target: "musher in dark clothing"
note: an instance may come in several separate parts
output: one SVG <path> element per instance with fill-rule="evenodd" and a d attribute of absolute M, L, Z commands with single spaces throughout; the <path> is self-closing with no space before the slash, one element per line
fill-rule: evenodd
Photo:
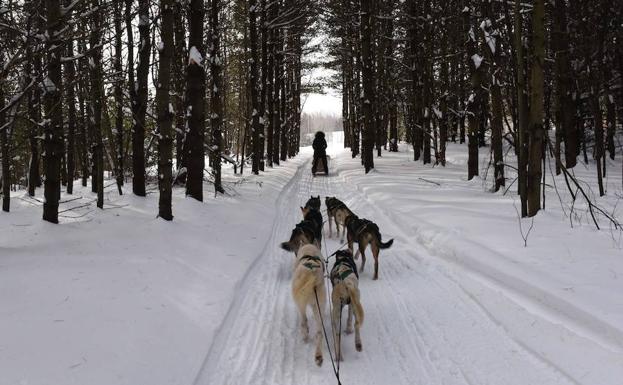
<path fill-rule="evenodd" d="M 323 164 L 325 174 L 328 174 L 328 167 L 327 163 L 326 154 L 327 143 L 325 139 L 325 134 L 321 131 L 317 131 L 312 146 L 314 150 L 314 155 L 312 168 L 312 172 L 314 175 L 318 171 L 316 168 L 318 160 L 321 159 Z"/>

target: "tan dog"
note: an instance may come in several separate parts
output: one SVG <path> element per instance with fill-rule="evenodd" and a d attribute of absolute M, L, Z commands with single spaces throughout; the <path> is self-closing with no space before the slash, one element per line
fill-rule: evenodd
<path fill-rule="evenodd" d="M 315 351 L 315 361 L 318 366 L 321 366 L 323 361 L 322 350 L 322 331 L 321 327 L 322 323 L 321 314 L 325 307 L 326 299 L 324 275 L 324 265 L 319 248 L 311 244 L 307 244 L 300 247 L 297 252 L 293 279 L 292 284 L 292 294 L 301 318 L 301 330 L 305 341 L 309 341 L 309 330 L 306 310 L 309 305 L 313 312 L 317 329 L 315 339 L 316 348 Z"/>
<path fill-rule="evenodd" d="M 332 229 L 331 227 L 332 219 L 335 223 L 336 230 L 338 238 L 340 235 L 340 225 L 344 228 L 345 221 L 348 216 L 353 214 L 351 210 L 341 201 L 334 197 L 325 197 L 325 204 L 327 208 L 327 213 L 329 228 L 329 238 L 332 234 Z M 341 239 L 341 242 L 343 242 L 344 235 L 347 231 L 343 231 Z"/>
<path fill-rule="evenodd" d="M 332 295 L 332 320 L 336 353 L 337 360 L 342 360 L 341 349 L 341 338 L 338 334 L 340 327 L 340 323 L 342 307 L 348 305 L 348 315 L 345 333 L 350 334 L 353 332 L 352 323 L 353 314 L 355 318 L 355 346 L 357 351 L 362 351 L 362 345 L 360 333 L 360 328 L 363 323 L 364 313 L 360 300 L 360 292 L 358 288 L 358 277 L 357 268 L 352 255 L 351 251 L 347 249 L 336 252 L 336 261 L 331 271 L 330 276 L 333 288 Z"/>

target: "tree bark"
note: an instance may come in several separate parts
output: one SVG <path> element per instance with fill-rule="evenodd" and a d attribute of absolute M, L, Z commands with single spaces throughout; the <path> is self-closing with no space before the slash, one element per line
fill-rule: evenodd
<path fill-rule="evenodd" d="M 102 104 L 105 96 L 104 91 L 102 75 L 102 9 L 100 9 L 100 0 L 92 0 L 92 6 L 98 10 L 92 14 L 93 20 L 91 27 L 90 37 L 89 41 L 92 55 L 89 62 L 91 88 L 90 97 L 90 119 L 92 135 L 93 163 L 94 172 L 92 174 L 93 184 L 97 193 L 97 207 L 103 209 L 104 191 L 104 170 L 102 132 Z"/>
<path fill-rule="evenodd" d="M 210 59 L 211 81 L 211 96 L 210 100 L 211 106 L 212 151 L 213 161 L 212 167 L 214 175 L 214 185 L 217 192 L 224 193 L 221 180 L 221 166 L 222 138 L 223 110 L 222 85 L 222 63 L 219 30 L 220 26 L 219 21 L 219 10 L 220 4 L 219 0 L 211 0 L 211 6 L 210 29 L 211 30 Z"/>
<path fill-rule="evenodd" d="M 204 121 L 205 111 L 205 73 L 202 61 L 205 56 L 203 31 L 204 15 L 204 2 L 200 0 L 191 0 L 189 18 L 189 47 L 190 47 L 186 81 L 186 96 L 185 101 L 186 105 L 187 125 L 186 139 L 184 144 L 187 169 L 186 195 L 203 202 L 203 174 L 205 165 L 204 152 L 204 135 L 205 125 Z"/>
<path fill-rule="evenodd" d="M 258 65 L 260 57 L 258 50 L 257 21 L 257 0 L 249 0 L 249 39 L 251 55 L 250 72 L 249 86 L 251 87 L 251 126 L 253 151 L 252 166 L 252 172 L 257 175 L 260 169 L 260 159 L 262 150 L 260 143 L 261 139 L 260 112 L 260 97 L 258 85 L 259 76 L 258 69 Z M 271 6 L 276 8 L 276 2 Z"/>
<path fill-rule="evenodd" d="M 156 97 L 158 128 L 158 159 L 159 203 L 159 216 L 164 219 L 169 221 L 173 219 L 172 210 L 172 156 L 173 136 L 172 132 L 173 112 L 170 106 L 171 64 L 174 50 L 173 35 L 174 20 L 173 9 L 173 0 L 161 0 L 160 4 L 161 20 L 161 32 L 162 44 L 158 47 L 159 55 L 159 61 L 158 80 L 156 90 Z"/>
<path fill-rule="evenodd" d="M 543 79 L 544 81 L 544 69 L 545 51 L 544 0 L 534 0 L 532 19 L 532 55 L 530 85 L 529 143 L 528 175 L 527 184 L 528 216 L 532 217 L 541 209 L 541 189 L 543 146 L 544 135 L 543 120 L 544 90 Z"/>
<path fill-rule="evenodd" d="M 122 48 L 122 3 L 118 1 L 114 5 L 114 18 L 115 40 L 115 57 L 114 61 L 115 79 L 114 89 L 115 107 L 115 124 L 113 132 L 115 138 L 116 160 L 116 168 L 115 172 L 117 186 L 119 194 L 123 195 L 122 187 L 124 183 L 124 165 L 123 118 L 123 92 L 122 88 L 123 84 L 123 74 L 122 57 L 123 53 Z"/>
<path fill-rule="evenodd" d="M 63 153 L 62 73 L 61 66 L 62 47 L 59 34 L 63 27 L 61 15 L 60 2 L 51 0 L 45 0 L 47 24 L 46 32 L 49 38 L 46 45 L 47 57 L 47 74 L 43 82 L 44 87 L 46 125 L 44 125 L 45 169 L 43 219 L 52 223 L 58 223 L 58 211 L 61 187 L 60 181 L 61 161 Z"/>
<path fill-rule="evenodd" d="M 375 84 L 373 63 L 372 60 L 372 0 L 360 0 L 361 12 L 361 50 L 362 64 L 363 86 L 363 93 L 362 102 L 364 119 L 362 159 L 365 171 L 367 173 L 374 168 L 373 152 L 375 139 L 375 132 L 373 112 L 374 88 Z"/>
<path fill-rule="evenodd" d="M 133 87 L 136 91 L 136 97 L 132 107 L 134 122 L 132 133 L 133 187 L 133 193 L 138 196 L 145 196 L 145 151 L 144 147 L 145 133 L 146 114 L 148 94 L 148 78 L 150 54 L 151 49 L 150 32 L 149 0 L 138 0 L 138 10 L 139 22 L 138 26 L 140 39 L 138 52 L 139 56 L 136 78 L 137 84 Z"/>

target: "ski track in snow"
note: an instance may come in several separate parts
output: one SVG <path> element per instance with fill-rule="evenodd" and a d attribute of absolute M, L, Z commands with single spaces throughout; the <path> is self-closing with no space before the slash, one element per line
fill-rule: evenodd
<path fill-rule="evenodd" d="M 311 177 L 310 161 L 303 163 L 278 197 L 279 214 L 264 248 L 246 274 L 218 331 L 195 381 L 197 385 L 286 384 L 315 384 L 336 382 L 326 346 L 323 341 L 324 364 L 319 369 L 313 361 L 313 343 L 304 343 L 298 327 L 298 315 L 291 296 L 291 283 L 293 255 L 280 249 L 277 245 L 288 238 L 293 227 L 302 218 L 300 208 L 311 195 L 321 195 L 323 215 L 326 222 L 325 196 L 338 196 L 358 215 L 372 220 L 379 225 L 384 240 L 395 237 L 393 248 L 381 251 L 379 259 L 379 281 L 372 281 L 373 260 L 368 249 L 366 270 L 360 274 L 360 290 L 366 319 L 361 329 L 363 352 L 355 352 L 353 335 L 343 335 L 342 345 L 344 360 L 341 364 L 340 378 L 343 384 L 420 384 L 425 385 L 498 384 L 572 384 L 577 383 L 556 367 L 512 338 L 453 277 L 443 264 L 431 264 L 420 254 L 425 252 L 412 236 L 403 231 L 404 227 L 374 205 L 362 192 L 347 184 L 338 167 L 330 167 L 330 176 Z M 342 244 L 335 235 L 329 240 L 327 225 L 324 230 L 323 254 L 329 254 Z M 317 327 L 310 316 L 310 334 Z M 325 311 L 325 326 L 330 328 L 329 318 Z"/>

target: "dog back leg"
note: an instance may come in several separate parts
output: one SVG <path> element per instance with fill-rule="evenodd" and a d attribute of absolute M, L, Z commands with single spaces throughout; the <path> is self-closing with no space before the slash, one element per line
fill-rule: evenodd
<path fill-rule="evenodd" d="M 316 303 L 316 298 L 314 298 L 312 306 L 314 310 L 313 313 L 314 313 L 316 328 L 316 335 L 315 339 L 316 344 L 315 353 L 315 361 L 318 366 L 321 366 L 323 362 L 322 349 L 322 316 L 319 309 L 324 309 L 325 300 L 325 292 L 322 286 L 318 285 L 316 288 L 316 292 L 318 303 Z"/>
<path fill-rule="evenodd" d="M 297 302 L 297 307 L 299 312 L 300 318 L 300 322 L 301 332 L 303 336 L 303 340 L 306 342 L 310 341 L 309 340 L 309 329 L 307 316 L 306 311 L 306 304 L 304 303 Z"/>
<path fill-rule="evenodd" d="M 361 271 L 362 272 L 364 271 L 366 259 L 365 252 L 365 250 L 367 246 L 367 242 L 362 240 L 358 245 L 358 249 L 357 254 L 359 254 L 360 253 L 362 258 Z M 356 255 L 355 258 L 357 257 Z"/>
<path fill-rule="evenodd" d="M 376 280 L 378 279 L 378 265 L 379 251 L 379 246 L 376 242 L 372 242 L 371 247 L 374 260 L 374 275 L 373 279 Z"/>
<path fill-rule="evenodd" d="M 348 305 L 348 313 L 346 329 L 345 330 L 346 334 L 351 334 L 353 331 L 352 325 L 353 311 L 353 307 L 352 303 Z"/>
<path fill-rule="evenodd" d="M 360 323 L 356 315 L 355 320 L 355 346 L 357 351 L 360 352 L 362 351 L 362 345 L 360 331 Z"/>
<path fill-rule="evenodd" d="M 333 307 L 332 312 L 332 329 L 334 334 L 334 338 L 335 346 L 336 356 L 338 360 L 342 360 L 341 349 L 341 341 L 339 332 L 339 328 L 341 315 L 341 306 L 339 297 L 333 297 L 332 303 Z"/>
<path fill-rule="evenodd" d="M 360 301 L 360 293 L 358 288 L 352 288 L 348 291 L 351 299 L 351 303 L 349 306 L 349 311 L 354 312 L 355 322 L 355 346 L 357 351 L 362 351 L 362 345 L 360 331 L 361 326 L 363 322 L 364 314 L 363 308 Z"/>

